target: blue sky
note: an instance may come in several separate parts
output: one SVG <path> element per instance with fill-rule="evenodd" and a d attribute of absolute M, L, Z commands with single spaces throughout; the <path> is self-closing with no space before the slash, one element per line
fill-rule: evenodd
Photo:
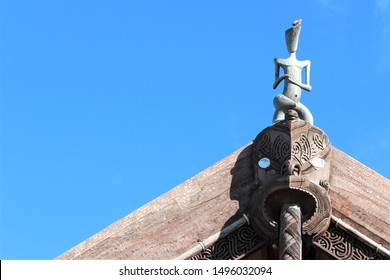
<path fill-rule="evenodd" d="M 299 1 L 161 1 L 1 0 L 0 13 L 0 94 L 0 182 L 1 186 L 0 259 L 52 259 L 124 216 L 169 190 L 253 140 L 262 129 L 271 124 L 273 110 L 272 100 L 282 89 L 273 90 L 275 57 L 288 57 L 283 34 L 293 20 L 303 18 L 302 28 L 297 58 L 312 60 L 311 78 L 312 92 L 303 92 L 301 101 L 312 111 L 316 124 L 327 133 L 334 146 L 388 178 L 390 174 L 390 124 L 388 83 L 390 79 L 390 1 L 339 1 L 335 0 Z"/>

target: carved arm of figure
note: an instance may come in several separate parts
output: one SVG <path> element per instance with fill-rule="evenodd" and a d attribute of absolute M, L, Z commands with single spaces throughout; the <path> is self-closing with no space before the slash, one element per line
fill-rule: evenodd
<path fill-rule="evenodd" d="M 310 81 L 310 75 L 311 65 L 311 61 L 309 60 L 308 59 L 307 64 L 305 68 L 306 76 L 306 83 L 309 87 L 310 85 L 310 89 L 309 91 L 311 90 Z"/>
<path fill-rule="evenodd" d="M 278 85 L 279 85 L 282 80 L 287 79 L 290 81 L 292 81 L 291 78 L 291 76 L 287 74 L 284 74 L 284 75 L 276 79 L 276 80 L 273 86 L 273 89 L 276 89 Z"/>
<path fill-rule="evenodd" d="M 274 59 L 275 67 L 275 83 L 274 81 L 273 89 L 276 89 L 280 83 L 280 82 L 289 77 L 291 78 L 290 75 L 286 74 L 280 77 L 279 78 L 280 72 L 280 66 L 278 62 L 277 63 L 277 58 Z"/>

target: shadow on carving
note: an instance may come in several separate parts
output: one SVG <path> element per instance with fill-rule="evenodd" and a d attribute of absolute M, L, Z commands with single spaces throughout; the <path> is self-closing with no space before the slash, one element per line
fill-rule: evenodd
<path fill-rule="evenodd" d="M 247 258 L 253 253 L 257 252 L 266 245 L 267 241 L 258 236 L 251 226 L 246 223 L 208 247 L 200 253 L 190 258 L 192 260 L 235 260 Z M 229 226 L 241 219 L 243 219 L 243 214 L 247 215 L 249 210 L 250 203 L 254 192 L 256 188 L 254 177 L 252 162 L 252 143 L 245 148 L 241 152 L 238 156 L 234 166 L 230 171 L 232 178 L 230 189 L 230 199 L 238 202 L 239 207 L 236 213 L 228 219 L 220 230 L 222 231 Z M 268 251 L 267 249 L 262 251 Z"/>

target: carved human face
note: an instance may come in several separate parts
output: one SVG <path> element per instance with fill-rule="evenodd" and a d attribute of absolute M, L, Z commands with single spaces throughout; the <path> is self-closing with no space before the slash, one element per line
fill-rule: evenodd
<path fill-rule="evenodd" d="M 255 177 L 255 181 L 258 186 L 252 197 L 251 210 L 252 223 L 257 232 L 266 238 L 276 238 L 278 234 L 278 225 L 280 210 L 285 205 L 300 205 L 302 217 L 302 232 L 317 239 L 326 230 L 330 222 L 331 204 L 328 192 L 329 186 L 328 182 L 329 178 L 331 145 L 325 133 L 317 127 L 298 119 L 281 121 L 263 130 L 256 138 L 253 143 L 253 151 L 252 155 Z"/>
<path fill-rule="evenodd" d="M 313 183 L 320 185 L 321 181 L 328 180 L 330 167 L 328 160 L 330 149 L 330 144 L 326 134 L 319 129 L 300 120 L 290 123 L 290 127 L 286 126 L 284 122 L 268 127 L 259 134 L 255 140 L 253 146 L 253 161 L 255 168 L 256 182 L 260 184 L 268 184 L 281 176 L 287 176 L 304 177 L 308 179 Z"/>

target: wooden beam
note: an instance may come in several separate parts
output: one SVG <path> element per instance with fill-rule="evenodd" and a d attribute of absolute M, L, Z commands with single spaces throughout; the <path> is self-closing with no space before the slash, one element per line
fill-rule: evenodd
<path fill-rule="evenodd" d="M 251 164 L 251 145 L 249 144 L 163 195 L 123 218 L 61 255 L 56 259 L 174 259 L 195 246 L 198 242 L 206 239 L 242 217 L 242 214 L 246 213 L 251 196 L 255 188 Z M 330 192 L 333 214 L 386 248 L 390 249 L 390 181 L 342 152 L 334 148 L 330 182 Z"/>

